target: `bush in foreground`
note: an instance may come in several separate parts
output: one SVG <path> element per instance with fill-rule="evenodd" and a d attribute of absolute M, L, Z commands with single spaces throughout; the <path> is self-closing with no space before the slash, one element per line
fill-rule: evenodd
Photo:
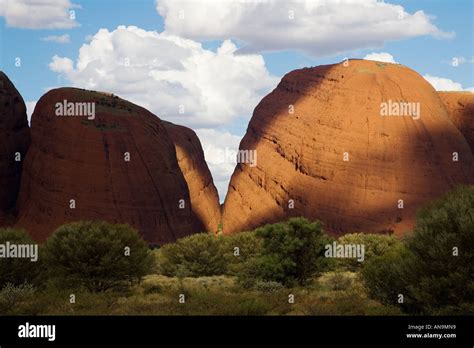
<path fill-rule="evenodd" d="M 179 239 L 176 243 L 163 245 L 156 253 L 158 268 L 158 273 L 168 276 L 191 277 L 199 277 L 228 274 L 229 275 L 234 275 L 240 272 L 241 265 L 251 258 L 259 254 L 261 250 L 262 240 L 256 236 L 254 232 L 242 232 L 230 236 L 224 235 L 218 236 L 202 233 L 193 235 Z"/>
<path fill-rule="evenodd" d="M 417 279 L 408 279 L 408 277 L 413 277 L 413 273 L 410 269 L 417 261 L 413 259 L 413 255 L 405 245 L 401 245 L 384 254 L 368 261 L 362 268 L 362 275 L 370 296 L 389 306 L 398 306 L 407 311 L 412 307 L 414 298 L 409 294 L 409 286 Z M 403 295 L 403 303 L 399 303 L 399 295 Z"/>
<path fill-rule="evenodd" d="M 259 256 L 249 259 L 238 278 L 247 287 L 257 280 L 278 282 L 290 287 L 295 284 L 304 285 L 312 277 L 328 269 L 331 261 L 324 257 L 324 247 L 332 241 L 324 233 L 320 222 L 311 222 L 304 218 L 292 218 L 285 222 L 267 225 L 255 231 L 257 237 L 263 238 L 262 250 Z"/>
<path fill-rule="evenodd" d="M 83 286 L 90 291 L 96 292 L 105 291 L 121 284 L 138 281 L 152 270 L 153 259 L 146 244 L 135 229 L 127 225 L 102 222 L 81 221 L 64 225 L 58 228 L 45 244 L 45 261 L 51 277 L 60 282 L 65 286 Z"/>
<path fill-rule="evenodd" d="M 221 237 L 217 237 L 213 235 L 204 233 L 199 233 L 180 239 L 175 243 L 165 245 L 158 250 L 158 268 L 160 273 L 167 276 L 192 277 L 220 275 L 225 273 L 226 269 L 226 264 L 223 250 L 221 246 Z"/>
<path fill-rule="evenodd" d="M 407 241 L 406 247 L 402 247 L 384 255 L 373 259 L 363 267 L 362 273 L 371 295 L 387 304 L 397 304 L 399 294 L 403 295 L 403 303 L 399 304 L 405 312 L 429 314 L 474 314 L 474 186 L 463 186 L 428 205 L 420 210 L 417 217 L 417 223 L 413 234 Z"/>
<path fill-rule="evenodd" d="M 249 232 L 242 232 L 227 236 L 220 237 L 221 241 L 225 260 L 227 264 L 227 269 L 226 274 L 231 275 L 236 275 L 241 271 L 242 267 L 247 261 L 260 255 L 262 251 L 263 239 L 257 236 L 253 230 Z"/>
<path fill-rule="evenodd" d="M 19 285 L 14 285 L 11 283 L 7 283 L 0 292 L 0 314 L 9 314 L 23 302 L 29 299 L 33 296 L 35 292 L 35 288 L 30 284 L 26 283 Z"/>
<path fill-rule="evenodd" d="M 392 235 L 375 234 L 353 233 L 344 235 L 338 238 L 337 244 L 356 244 L 364 246 L 364 263 L 375 257 L 380 256 L 397 247 L 402 243 L 397 237 Z M 355 271 L 362 266 L 363 262 L 358 262 L 357 259 L 342 258 L 337 260 L 337 263 L 344 268 L 350 271 Z"/>
<path fill-rule="evenodd" d="M 8 257 L 10 258 L 0 257 L 0 289 L 4 287 L 7 283 L 13 286 L 18 286 L 23 284 L 26 282 L 31 283 L 35 282 L 40 274 L 42 265 L 39 255 L 37 261 L 32 262 L 31 258 L 16 258 Z M 22 230 L 19 230 L 11 228 L 2 228 L 0 231 L 0 245 L 6 250 L 8 246 L 8 242 L 12 245 L 31 245 L 36 244 L 27 233 Z"/>

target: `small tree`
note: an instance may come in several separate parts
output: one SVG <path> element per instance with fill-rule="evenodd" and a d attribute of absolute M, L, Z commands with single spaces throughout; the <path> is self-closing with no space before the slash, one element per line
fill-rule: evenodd
<path fill-rule="evenodd" d="M 41 272 L 42 266 L 41 258 L 38 255 L 38 259 L 35 263 L 29 258 L 8 258 L 0 257 L 0 289 L 9 283 L 16 286 L 26 283 L 34 283 Z M 12 245 L 33 245 L 35 243 L 25 231 L 11 228 L 2 228 L 0 231 L 0 244 L 6 248 L 8 242 Z"/>
<path fill-rule="evenodd" d="M 364 246 L 364 263 L 375 257 L 380 256 L 395 248 L 399 247 L 402 242 L 397 237 L 392 235 L 375 234 L 353 233 L 344 235 L 338 238 L 338 244 L 358 244 Z M 337 260 L 337 263 L 343 267 L 351 271 L 355 271 L 361 267 L 363 263 L 359 262 L 355 259 L 342 258 Z"/>
<path fill-rule="evenodd" d="M 135 229 L 127 225 L 121 224 L 111 224 L 104 222 L 81 221 L 64 225 L 58 228 L 55 232 L 47 241 L 45 247 L 45 257 L 48 268 L 52 277 L 60 279 L 66 285 L 81 285 L 94 292 L 99 291 L 105 291 L 121 283 L 127 282 L 140 281 L 142 277 L 151 271 L 153 264 L 153 258 L 146 244 Z"/>
<path fill-rule="evenodd" d="M 255 232 L 258 237 L 262 238 L 263 242 L 261 254 L 254 259 L 247 262 L 248 276 L 253 277 L 258 280 L 269 281 L 275 281 L 290 286 L 296 283 L 302 285 L 306 283 L 309 279 L 328 268 L 330 261 L 324 255 L 324 246 L 332 241 L 324 234 L 320 222 L 311 222 L 304 218 L 292 218 L 285 222 L 273 224 L 258 228 Z"/>
<path fill-rule="evenodd" d="M 225 260 L 227 265 L 227 274 L 235 275 L 240 272 L 242 267 L 247 261 L 261 254 L 263 241 L 262 238 L 257 237 L 254 231 L 249 232 L 242 232 L 220 237 L 222 242 L 222 246 Z"/>
<path fill-rule="evenodd" d="M 213 235 L 204 233 L 199 233 L 180 239 L 175 243 L 166 244 L 157 252 L 158 256 L 158 268 L 160 273 L 167 276 L 194 277 L 220 275 L 225 273 L 226 269 L 226 263 L 223 252 L 222 243 L 222 237 L 217 237 Z"/>
<path fill-rule="evenodd" d="M 370 259 L 362 266 L 362 275 L 370 296 L 389 306 L 399 306 L 405 311 L 410 311 L 414 303 L 411 295 L 410 284 L 415 283 L 417 279 L 412 279 L 415 275 L 410 268 L 416 266 L 416 260 L 413 259 L 413 255 L 403 243 L 381 255 Z"/>
<path fill-rule="evenodd" d="M 413 296 L 417 304 L 416 310 L 426 312 L 435 312 L 441 309 L 454 312 L 463 311 L 470 305 L 471 314 L 474 314 L 474 186 L 462 186 L 423 208 L 418 212 L 416 227 L 412 238 L 408 239 L 408 247 L 417 261 L 417 268 L 412 270 L 417 272 L 416 284 L 412 284 L 413 290 Z"/>
<path fill-rule="evenodd" d="M 474 315 L 474 186 L 463 186 L 428 205 L 420 210 L 417 217 L 417 222 L 413 235 L 406 241 L 406 246 L 386 255 L 371 260 L 363 267 L 362 274 L 371 294 L 384 302 L 393 304 L 396 300 L 395 294 L 402 294 L 405 300 L 401 306 L 404 311 L 412 313 L 436 314 L 461 313 Z"/>

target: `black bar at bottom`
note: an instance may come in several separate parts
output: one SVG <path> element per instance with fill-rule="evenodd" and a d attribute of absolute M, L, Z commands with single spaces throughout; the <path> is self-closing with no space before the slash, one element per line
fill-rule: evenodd
<path fill-rule="evenodd" d="M 17 317 L 0 317 L 0 347 L 5 348 L 15 345 L 35 345 L 80 344 L 97 345 L 118 344 L 131 346 L 144 345 L 190 344 L 194 345 L 209 344 L 326 344 L 352 345 L 357 344 L 430 345 L 445 345 L 449 346 L 460 345 L 474 347 L 474 321 L 472 316 L 429 317 L 423 316 L 376 317 L 328 316 L 306 317 L 209 317 L 111 316 L 93 317 L 85 316 L 65 317 L 47 316 L 39 317 L 19 316 Z M 26 324 L 35 325 L 55 325 L 55 340 L 50 342 L 47 338 L 19 337 L 19 327 Z"/>

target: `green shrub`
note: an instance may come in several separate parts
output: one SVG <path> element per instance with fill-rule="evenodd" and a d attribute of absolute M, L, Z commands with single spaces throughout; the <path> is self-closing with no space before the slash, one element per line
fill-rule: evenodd
<path fill-rule="evenodd" d="M 418 214 L 416 226 L 413 235 L 406 241 L 406 246 L 395 249 L 381 256 L 371 260 L 362 268 L 362 273 L 371 295 L 385 303 L 394 304 L 399 293 L 403 295 L 404 303 L 400 305 L 405 312 L 429 314 L 474 314 L 474 276 L 474 186 L 465 186 L 459 188 L 421 209 Z"/>
<path fill-rule="evenodd" d="M 418 214 L 416 227 L 412 238 L 408 240 L 408 247 L 417 261 L 417 268 L 411 270 L 417 272 L 416 283 L 412 284 L 413 290 L 413 296 L 417 304 L 416 310 L 434 312 L 441 308 L 451 306 L 454 313 L 474 303 L 474 186 L 462 186 L 422 209 Z"/>
<path fill-rule="evenodd" d="M 226 269 L 226 263 L 221 245 L 221 237 L 217 237 L 211 234 L 199 233 L 180 239 L 175 243 L 165 245 L 160 248 L 157 253 L 158 268 L 160 273 L 167 276 L 190 277 L 221 275 L 225 273 Z"/>
<path fill-rule="evenodd" d="M 407 278 L 413 276 L 409 268 L 417 260 L 413 260 L 413 256 L 405 245 L 401 245 L 380 256 L 370 259 L 362 268 L 362 275 L 370 296 L 389 306 L 399 305 L 402 308 L 408 309 L 413 303 L 412 299 L 408 293 L 408 286 L 413 281 Z M 400 293 L 404 298 L 403 304 L 398 302 Z"/>
<path fill-rule="evenodd" d="M 26 300 L 30 299 L 35 292 L 35 288 L 30 284 L 26 283 L 19 285 L 15 285 L 11 283 L 7 283 L 0 292 L 0 314 L 9 314 L 14 309 L 22 302 Z"/>
<path fill-rule="evenodd" d="M 255 290 L 263 292 L 274 292 L 284 288 L 283 284 L 273 281 L 257 281 L 255 284 Z"/>
<path fill-rule="evenodd" d="M 224 258 L 226 263 L 226 273 L 230 275 L 237 275 L 245 263 L 249 260 L 257 256 L 261 253 L 264 240 L 256 236 L 255 232 L 251 232 L 242 232 L 227 236 L 220 237 L 221 245 L 223 249 Z"/>
<path fill-rule="evenodd" d="M 42 270 L 42 261 L 40 256 L 38 254 L 38 260 L 34 262 L 29 258 L 8 258 L 0 257 L 0 289 L 8 283 L 14 285 L 21 285 L 27 282 L 31 283 L 36 281 Z M 22 230 L 18 230 L 11 228 L 2 228 L 0 231 L 0 244 L 6 248 L 8 242 L 12 245 L 35 244 L 28 234 Z"/>
<path fill-rule="evenodd" d="M 237 280 L 239 285 L 246 289 L 254 287 L 258 281 L 264 281 L 261 270 L 261 259 L 258 257 L 253 257 L 238 265 L 237 270 Z"/>
<path fill-rule="evenodd" d="M 285 222 L 265 226 L 256 230 L 256 236 L 262 238 L 262 247 L 260 255 L 248 260 L 244 265 L 239 275 L 239 281 L 246 287 L 258 280 L 279 282 L 287 286 L 298 284 L 303 285 L 313 276 L 327 269 L 332 261 L 324 257 L 324 246 L 332 241 L 325 235 L 319 222 L 311 222 L 304 218 L 293 218 Z"/>
<path fill-rule="evenodd" d="M 374 257 L 379 256 L 400 245 L 401 241 L 396 237 L 392 235 L 373 234 L 353 233 L 354 234 L 349 234 L 339 237 L 337 244 L 356 244 L 364 246 L 364 262 L 366 262 Z M 355 271 L 360 268 L 363 262 L 359 262 L 355 259 L 342 258 L 337 260 L 337 262 L 341 267 L 350 271 Z"/>
<path fill-rule="evenodd" d="M 200 233 L 180 239 L 175 243 L 167 244 L 163 246 L 158 250 L 154 250 L 154 254 L 157 261 L 157 272 L 167 276 L 190 277 L 196 277 L 228 274 L 233 275 L 237 274 L 244 263 L 249 259 L 257 255 L 260 251 L 262 243 L 261 239 L 255 236 L 254 232 L 243 232 L 228 236 L 226 235 L 215 236 L 211 234 Z"/>
<path fill-rule="evenodd" d="M 143 276 L 149 273 L 153 265 L 153 259 L 150 252 L 136 230 L 128 225 L 99 222 L 82 221 L 64 225 L 58 228 L 45 244 L 45 260 L 51 277 L 58 280 L 66 286 L 84 286 L 91 292 L 104 291 L 117 286 L 135 281 L 140 281 Z"/>

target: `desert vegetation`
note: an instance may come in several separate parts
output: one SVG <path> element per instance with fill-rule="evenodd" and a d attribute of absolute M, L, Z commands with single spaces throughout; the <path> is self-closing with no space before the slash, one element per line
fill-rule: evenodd
<path fill-rule="evenodd" d="M 195 234 L 155 249 L 149 249 L 136 230 L 127 225 L 85 221 L 63 225 L 40 247 L 38 262 L 19 259 L 0 259 L 0 315 L 32 314 L 85 315 L 91 314 L 102 315 L 337 315 L 474 314 L 474 187 L 463 186 L 419 210 L 416 228 L 408 237 L 401 239 L 392 235 L 350 234 L 334 239 L 326 234 L 321 223 L 294 217 L 288 221 L 264 226 L 251 231 L 230 235 Z M 360 244 L 365 246 L 364 262 L 346 258 L 327 258 L 324 248 L 334 242 L 341 244 Z M 26 232 L 9 228 L 0 230 L 0 243 L 32 243 Z"/>

